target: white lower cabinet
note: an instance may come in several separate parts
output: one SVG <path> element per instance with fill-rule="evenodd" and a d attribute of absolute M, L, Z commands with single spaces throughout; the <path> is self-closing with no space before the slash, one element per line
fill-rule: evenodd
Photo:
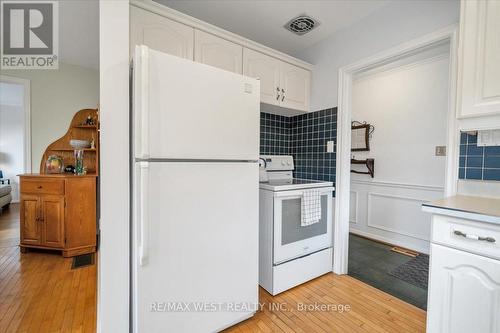
<path fill-rule="evenodd" d="M 431 244 L 431 256 L 428 309 L 427 316 L 427 333 L 500 333 L 500 260 L 490 258 L 437 244 Z"/>

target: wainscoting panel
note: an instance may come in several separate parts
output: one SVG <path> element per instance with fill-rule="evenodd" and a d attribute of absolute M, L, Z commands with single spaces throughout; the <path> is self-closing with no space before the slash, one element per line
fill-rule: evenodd
<path fill-rule="evenodd" d="M 423 199 L 411 198 L 403 196 L 380 194 L 381 193 L 368 192 L 368 201 L 367 226 L 411 237 L 425 241 L 429 241 L 430 237 L 430 223 L 431 218 L 422 212 L 421 205 L 427 200 Z"/>
<path fill-rule="evenodd" d="M 429 249 L 430 230 L 431 216 L 421 210 L 422 203 L 439 199 L 443 197 L 443 188 L 418 184 L 412 184 L 381 182 L 375 181 L 351 180 L 351 203 L 350 232 L 421 252 L 428 253 Z"/>
<path fill-rule="evenodd" d="M 350 223 L 355 224 L 357 223 L 358 201 L 358 192 L 354 191 L 350 191 L 350 210 L 349 221 Z"/>

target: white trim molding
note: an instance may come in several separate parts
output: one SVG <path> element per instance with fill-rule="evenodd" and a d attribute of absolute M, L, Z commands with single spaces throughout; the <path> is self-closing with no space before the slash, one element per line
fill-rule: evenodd
<path fill-rule="evenodd" d="M 17 84 L 22 85 L 24 88 L 23 104 L 24 112 L 24 145 L 23 172 L 27 173 L 31 173 L 32 169 L 31 136 L 31 81 L 28 79 L 21 78 L 4 75 L 0 75 L 0 81 L 3 82 Z"/>
<path fill-rule="evenodd" d="M 455 116 L 457 47 L 457 26 L 454 25 L 397 46 L 339 69 L 338 100 L 337 158 L 336 179 L 335 235 L 334 246 L 334 264 L 333 271 L 337 274 L 347 274 L 348 260 L 350 180 L 351 140 L 351 128 L 352 82 L 354 74 L 359 74 L 390 62 L 395 61 L 435 46 L 449 43 L 450 64 L 448 104 L 448 119 L 447 138 L 448 154 L 446 164 L 445 195 L 456 194 L 458 174 L 458 149 L 459 135 Z"/>
<path fill-rule="evenodd" d="M 358 217 L 359 201 L 359 193 L 360 192 L 351 190 L 350 193 L 353 194 L 354 194 L 355 202 L 354 212 L 354 216 L 352 219 L 350 215 L 349 217 L 349 222 L 352 224 L 357 224 Z M 350 201 L 350 204 L 352 204 L 352 201 Z"/>
<path fill-rule="evenodd" d="M 420 184 L 415 184 L 395 182 L 388 181 L 368 180 L 364 180 L 352 179 L 351 182 L 356 184 L 365 185 L 378 186 L 398 188 L 411 189 L 430 191 L 443 192 L 445 187 L 439 186 Z"/>

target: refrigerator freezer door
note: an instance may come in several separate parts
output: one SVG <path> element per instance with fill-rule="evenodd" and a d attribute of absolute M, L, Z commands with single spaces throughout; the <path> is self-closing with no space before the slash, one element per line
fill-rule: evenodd
<path fill-rule="evenodd" d="M 133 290 L 134 332 L 175 332 L 179 333 L 214 332 L 245 319 L 254 313 L 258 297 L 258 163 L 236 163 L 142 162 L 135 165 L 134 188 L 143 190 L 134 193 L 133 244 Z M 148 209 L 146 215 L 140 209 Z"/>
<path fill-rule="evenodd" d="M 134 157 L 145 159 L 153 158 L 168 159 L 198 159 L 257 160 L 259 151 L 260 84 L 258 80 L 149 49 L 145 46 L 137 46 L 134 61 Z"/>

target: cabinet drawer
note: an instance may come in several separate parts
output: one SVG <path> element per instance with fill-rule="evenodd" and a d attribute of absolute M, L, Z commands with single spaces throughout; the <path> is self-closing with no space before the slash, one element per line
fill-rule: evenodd
<path fill-rule="evenodd" d="M 21 193 L 29 193 L 50 194 L 64 194 L 64 180 L 60 179 L 21 179 L 21 183 L 20 185 L 21 189 Z"/>
<path fill-rule="evenodd" d="M 443 245 L 452 247 L 474 253 L 491 258 L 500 259 L 500 225 L 490 224 L 468 220 L 438 215 L 434 215 L 432 225 L 432 242 Z"/>

